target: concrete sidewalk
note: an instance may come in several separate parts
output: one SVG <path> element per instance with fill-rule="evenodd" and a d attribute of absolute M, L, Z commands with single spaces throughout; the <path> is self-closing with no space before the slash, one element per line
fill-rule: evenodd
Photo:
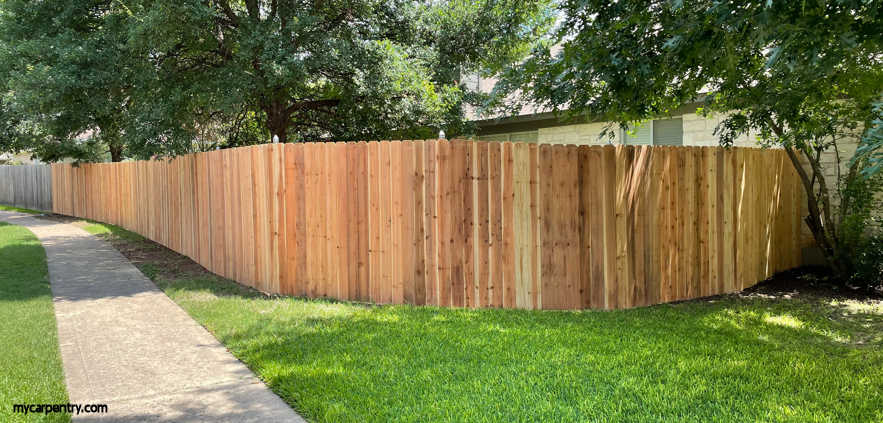
<path fill-rule="evenodd" d="M 41 241 L 46 251 L 61 352 L 70 402 L 76 404 L 107 404 L 109 413 L 73 416 L 75 421 L 220 422 L 303 422 L 302 418 L 269 389 L 245 366 L 228 352 L 216 339 L 172 301 L 110 245 L 74 226 L 35 218 L 25 214 L 0 211 L 0 220 L 29 228 Z"/>

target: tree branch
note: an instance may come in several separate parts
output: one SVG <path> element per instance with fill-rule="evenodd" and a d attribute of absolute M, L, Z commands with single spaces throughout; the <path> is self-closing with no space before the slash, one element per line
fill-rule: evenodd
<path fill-rule="evenodd" d="M 838 239 L 834 227 L 830 209 L 830 196 L 826 181 L 819 160 L 820 155 L 816 156 L 815 160 L 809 153 L 804 150 L 802 150 L 807 159 L 808 160 L 813 171 L 814 177 L 818 174 L 819 194 L 819 201 L 822 207 L 824 223 L 824 229 L 827 234 L 836 245 Z"/>
<path fill-rule="evenodd" d="M 246 7 L 249 17 L 254 21 L 260 21 L 260 16 L 259 7 L 257 1 L 258 0 L 245 0 Z"/>
<path fill-rule="evenodd" d="M 324 107 L 332 107 L 337 106 L 341 101 L 337 99 L 326 99 L 324 100 L 302 101 L 293 103 L 285 109 L 285 113 L 291 114 L 302 110 L 313 109 L 318 109 Z"/>
<path fill-rule="evenodd" d="M 831 268 L 838 272 L 841 270 L 834 257 L 835 250 L 831 242 L 836 242 L 836 238 L 832 237 L 830 233 L 825 229 L 826 224 L 819 207 L 819 203 L 814 190 L 814 178 L 810 178 L 795 152 L 793 147 L 785 143 L 782 143 L 785 151 L 802 182 L 807 196 L 807 205 L 809 210 L 809 214 L 805 219 L 817 244 L 822 250 L 825 258 Z M 784 132 L 782 126 L 777 123 L 770 117 L 766 117 L 765 120 L 778 138 L 783 138 Z M 801 149 L 809 161 L 815 175 L 816 167 L 812 161 L 812 157 L 807 155 L 805 151 Z M 823 182 L 823 176 L 819 179 Z"/>
<path fill-rule="evenodd" d="M 811 231 L 816 242 L 823 251 L 826 259 L 831 266 L 836 269 L 836 264 L 833 259 L 833 249 L 826 237 L 820 217 L 820 213 L 817 200 L 809 178 L 798 157 L 790 146 L 785 146 L 785 150 L 792 164 L 797 171 L 802 183 L 807 194 L 807 204 L 809 211 L 809 215 L 804 219 Z"/>
<path fill-rule="evenodd" d="M 216 0 L 217 4 L 220 6 L 222 11 L 227 18 L 234 27 L 239 27 L 239 18 L 232 9 L 229 4 L 228 0 Z"/>

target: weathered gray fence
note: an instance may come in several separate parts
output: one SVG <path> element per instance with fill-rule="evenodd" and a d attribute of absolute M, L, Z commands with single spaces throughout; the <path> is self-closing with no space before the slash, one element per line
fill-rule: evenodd
<path fill-rule="evenodd" d="M 47 165 L 0 165 L 0 204 L 43 211 L 52 211 L 51 181 L 51 168 Z"/>

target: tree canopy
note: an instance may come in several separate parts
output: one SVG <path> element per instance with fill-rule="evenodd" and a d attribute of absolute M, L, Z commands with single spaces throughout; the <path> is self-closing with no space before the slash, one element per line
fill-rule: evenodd
<path fill-rule="evenodd" d="M 125 125 L 126 112 L 131 96 L 132 63 L 125 48 L 125 18 L 106 5 L 96 2 L 37 2 L 5 1 L 0 4 L 0 72 L 6 85 L 0 88 L 3 97 L 0 118 L 7 129 L 6 148 L 31 149 L 42 159 L 51 160 L 69 157 L 85 160 L 97 160 L 101 154 L 99 144 L 107 145 L 111 157 L 122 158 L 121 126 Z"/>
<path fill-rule="evenodd" d="M 48 160 L 69 156 L 94 160 L 97 147 L 106 146 L 115 161 L 125 155 L 136 157 L 181 153 L 205 148 L 266 142 L 275 134 L 281 141 L 352 140 L 434 136 L 441 128 L 451 135 L 464 132 L 463 104 L 472 100 L 460 83 L 460 74 L 522 58 L 529 43 L 550 21 L 544 1 L 498 0 L 463 1 L 349 0 L 136 0 L 130 1 L 94 0 L 48 1 L 4 0 L 0 5 L 0 75 L 4 76 L 2 123 L 17 135 L 17 144 L 8 143 L 6 148 L 28 146 Z"/>
<path fill-rule="evenodd" d="M 883 2 L 867 0 L 746 1 L 688 0 L 563 0 L 559 5 L 559 23 L 553 37 L 539 46 L 527 60 L 509 69 L 495 90 L 495 106 L 512 93 L 521 92 L 521 100 L 573 114 L 615 121 L 626 127 L 636 121 L 669 114 L 685 104 L 702 102 L 701 113 L 721 113 L 723 122 L 715 129 L 723 145 L 731 145 L 736 138 L 750 132 L 759 134 L 761 143 L 784 147 L 800 175 L 809 198 L 809 226 L 832 265 L 836 265 L 842 238 L 831 200 L 832 188 L 827 186 L 820 160 L 821 152 L 837 148 L 837 142 L 847 137 L 875 139 L 867 133 L 882 110 L 872 106 L 883 94 Z M 860 151 L 866 159 L 854 160 L 846 178 L 853 177 L 878 156 L 880 145 L 868 141 Z"/>

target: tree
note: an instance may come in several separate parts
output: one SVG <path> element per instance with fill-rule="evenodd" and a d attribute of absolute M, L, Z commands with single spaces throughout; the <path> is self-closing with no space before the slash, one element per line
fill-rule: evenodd
<path fill-rule="evenodd" d="M 725 147 L 749 131 L 760 133 L 761 144 L 784 147 L 807 192 L 809 214 L 805 220 L 833 270 L 847 275 L 851 266 L 840 228 L 844 214 L 837 215 L 832 199 L 836 188 L 828 186 L 821 163 L 822 152 L 837 149 L 844 138 L 861 136 L 878 113 L 871 105 L 883 95 L 882 4 L 876 1 L 856 0 L 824 1 L 820 0 L 739 2 L 704 0 L 643 1 L 639 0 L 564 0 L 560 5 L 561 20 L 552 40 L 536 49 L 528 60 L 510 69 L 496 89 L 497 99 L 518 89 L 524 93 L 522 99 L 559 110 L 617 121 L 622 126 L 654 116 L 668 114 L 680 106 L 697 100 L 704 102 L 702 112 L 725 114 L 716 131 Z M 845 178 L 853 180 L 869 160 L 854 160 Z M 561 50 L 553 54 L 551 44 L 560 44 Z M 840 204 L 842 210 L 849 210 L 849 204 Z"/>
<path fill-rule="evenodd" d="M 535 25 L 539 1 L 504 0 L 421 2 L 394 0 L 300 1 L 190 1 L 176 2 L 144 2 L 138 14 L 144 17 L 134 29 L 133 43 L 158 71 L 140 105 L 154 111 L 152 126 L 158 130 L 149 137 L 175 140 L 175 135 L 165 130 L 188 116 L 214 111 L 227 115 L 246 115 L 257 121 L 257 136 L 266 140 L 277 135 L 280 141 L 347 140 L 435 136 L 442 127 L 451 133 L 462 127 L 462 104 L 465 96 L 458 83 L 461 69 L 477 67 L 488 51 L 503 52 L 515 50 L 523 42 L 502 27 Z M 469 27 L 478 21 L 482 27 Z"/>
<path fill-rule="evenodd" d="M 7 107 L 2 116 L 7 125 L 21 128 L 24 121 L 30 124 L 29 136 L 18 134 L 19 149 L 31 148 L 40 158 L 50 161 L 68 157 L 84 160 L 97 160 L 104 152 L 114 161 L 120 161 L 124 156 L 123 127 L 128 116 L 126 112 L 131 96 L 133 58 L 126 48 L 126 32 L 128 16 L 118 3 L 92 0 L 34 2 L 18 0 L 7 0 L 0 4 L 0 73 L 4 76 Z"/>
<path fill-rule="evenodd" d="M 100 0 L 47 1 L 6 0 L 0 3 L 0 49 L 6 66 L 0 65 L 0 75 L 6 75 L 6 97 L 16 116 L 30 120 L 42 135 L 24 144 L 43 149 L 49 145 L 66 154 L 95 140 L 107 144 L 113 158 L 179 154 L 201 149 L 266 142 L 276 135 L 281 142 L 421 137 L 434 137 L 442 127 L 451 135 L 467 130 L 461 107 L 471 99 L 460 86 L 460 73 L 496 65 L 496 58 L 524 56 L 526 45 L 550 19 L 543 6 L 548 0 L 413 1 L 399 0 Z M 13 121 L 12 112 L 3 119 Z"/>

